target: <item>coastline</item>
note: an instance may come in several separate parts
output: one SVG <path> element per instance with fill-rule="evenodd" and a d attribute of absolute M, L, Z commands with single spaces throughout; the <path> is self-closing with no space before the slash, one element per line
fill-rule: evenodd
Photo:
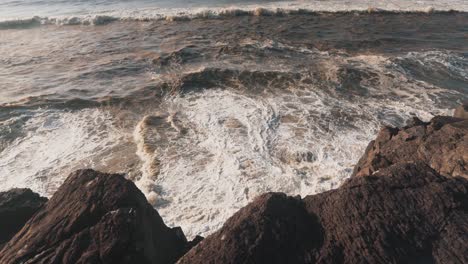
<path fill-rule="evenodd" d="M 189 243 L 179 228 L 168 229 L 159 215 L 149 204 L 133 183 L 118 175 L 104 174 L 90 170 L 79 171 L 71 175 L 49 201 L 36 212 L 20 231 L 0 250 L 0 263 L 13 263 L 30 260 L 34 263 L 54 260 L 63 263 L 86 263 L 92 260 L 104 263 L 131 263 L 137 259 L 141 263 L 173 263 L 178 259 L 178 263 L 310 263 L 325 261 L 355 263 L 363 261 L 378 263 L 382 261 L 398 262 L 429 261 L 436 263 L 445 263 L 449 260 L 459 264 L 466 262 L 466 242 L 468 194 L 468 162 L 465 157 L 468 150 L 468 133 L 467 106 L 462 106 L 455 111 L 455 117 L 436 117 L 427 123 L 413 118 L 405 128 L 383 128 L 375 141 L 371 142 L 361 161 L 356 167 L 354 176 L 337 189 L 301 198 L 278 193 L 263 194 L 232 216 L 221 229 L 204 239 L 197 237 Z M 421 154 L 421 149 L 426 149 L 441 160 L 411 154 L 416 151 Z M 393 147 L 405 152 L 398 155 L 399 160 L 390 158 Z M 152 240 L 138 234 L 152 230 Z M 430 148 L 437 149 L 440 153 L 433 152 Z M 413 160 L 406 159 L 405 155 L 411 156 Z M 15 219 L 15 213 L 8 216 Z"/>

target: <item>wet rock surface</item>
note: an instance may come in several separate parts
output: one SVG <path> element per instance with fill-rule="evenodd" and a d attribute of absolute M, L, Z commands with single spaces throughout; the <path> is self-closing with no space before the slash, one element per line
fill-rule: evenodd
<path fill-rule="evenodd" d="M 6 192 L 0 192 L 0 250 L 5 243 L 9 241 L 12 236 L 23 227 L 26 222 L 40 209 L 47 200 L 47 198 L 42 197 L 28 189 L 13 189 Z"/>
<path fill-rule="evenodd" d="M 356 177 L 349 180 L 339 189 L 299 199 L 276 193 L 271 193 L 263 195 L 231 217 L 219 231 L 208 237 L 183 257 L 178 263 L 466 263 L 468 259 L 466 252 L 468 241 L 467 233 L 468 229 L 468 180 L 461 178 L 448 178 L 441 175 L 423 163 L 405 163 L 391 166 L 369 177 Z"/>
<path fill-rule="evenodd" d="M 359 161 L 354 170 L 353 176 L 363 176 L 370 175 L 379 170 L 400 162 L 421 161 L 427 164 L 441 174 L 445 176 L 460 176 L 468 178 L 468 120 L 456 117 L 447 117 L 439 116 L 426 123 L 415 119 L 408 122 L 408 126 L 401 128 L 383 127 L 379 133 L 376 139 L 369 144 L 364 155 Z"/>
<path fill-rule="evenodd" d="M 89 170 L 82 170 L 72 174 L 64 183 L 45 206 L 31 218 L 28 222 L 5 246 L 0 253 L 0 263 L 174 263 L 187 249 L 187 241 L 180 228 L 169 228 L 165 225 L 157 212 L 147 201 L 145 197 L 132 182 L 119 175 L 104 174 Z"/>

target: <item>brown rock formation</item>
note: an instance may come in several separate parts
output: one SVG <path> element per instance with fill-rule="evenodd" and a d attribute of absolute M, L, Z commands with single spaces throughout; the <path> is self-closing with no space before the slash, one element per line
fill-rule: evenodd
<path fill-rule="evenodd" d="M 231 217 L 219 231 L 208 237 L 179 260 L 179 264 L 216 263 L 417 263 L 468 263 L 468 181 L 462 178 L 444 177 L 423 163 L 407 163 L 390 166 L 369 177 L 355 177 L 350 179 L 339 189 L 307 197 L 302 200 L 275 193 L 264 194 Z"/>
<path fill-rule="evenodd" d="M 203 241 L 183 258 L 179 263 L 304 263 L 304 253 L 317 246 L 319 240 L 309 239 L 320 233 L 319 226 L 307 212 L 302 201 L 298 198 L 289 197 L 280 193 L 268 193 L 259 197 L 253 202 L 236 213 L 224 224 L 223 228 Z"/>
<path fill-rule="evenodd" d="M 468 235 L 468 180 L 461 178 L 449 178 L 442 176 L 423 163 L 401 163 L 381 170 L 372 176 L 352 178 L 339 189 L 321 194 L 306 197 L 304 201 L 309 212 L 318 216 L 324 230 L 325 238 L 317 258 L 317 262 L 336 263 L 467 263 Z"/>
<path fill-rule="evenodd" d="M 352 176 L 360 176 L 371 175 L 375 172 L 388 166 L 402 162 L 415 162 L 420 161 L 424 162 L 441 174 L 447 176 L 460 176 L 468 178 L 468 120 L 454 117 L 435 117 L 430 122 L 425 123 L 417 119 L 413 120 L 407 127 L 401 128 L 384 127 L 379 133 L 376 139 L 369 144 L 365 153 L 356 166 Z"/>
<path fill-rule="evenodd" d="M 47 198 L 41 197 L 38 194 L 34 193 L 29 189 L 13 189 L 6 192 L 0 192 L 0 251 L 4 243 L 8 242 L 12 236 L 18 232 L 31 217 L 35 213 L 36 213 L 47 200 Z"/>
<path fill-rule="evenodd" d="M 91 170 L 83 170 L 72 174 L 59 189 L 45 206 L 31 218 L 28 222 L 5 246 L 0 253 L 0 263 L 4 264 L 23 263 L 160 263 L 174 263 L 186 250 L 187 242 L 180 228 L 171 229 L 166 226 L 157 212 L 148 203 L 145 197 L 132 182 L 119 175 L 102 174 Z"/>

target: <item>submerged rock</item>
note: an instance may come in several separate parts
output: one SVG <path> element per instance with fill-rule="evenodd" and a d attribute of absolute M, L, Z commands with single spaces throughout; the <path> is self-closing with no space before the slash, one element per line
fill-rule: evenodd
<path fill-rule="evenodd" d="M 468 181 L 462 178 L 444 177 L 423 163 L 405 163 L 391 166 L 368 177 L 355 177 L 350 179 L 339 189 L 299 199 L 276 193 L 270 193 L 261 196 L 231 217 L 219 231 L 208 237 L 180 259 L 178 263 L 339 263 L 468 263 L 466 252 L 468 243 Z"/>
<path fill-rule="evenodd" d="M 6 192 L 0 192 L 0 249 L 2 248 L 4 243 L 8 242 L 12 236 L 21 229 L 24 225 L 43 205 L 47 200 L 47 198 L 42 197 L 28 189 L 13 189 Z"/>
<path fill-rule="evenodd" d="M 174 263 L 187 249 L 187 241 L 181 229 L 167 227 L 157 212 L 147 201 L 142 192 L 130 181 L 119 175 L 103 174 L 88 169 L 71 174 L 46 205 L 31 218 L 26 224 L 9 242 L 0 253 L 0 263 L 142 263 Z"/>
<path fill-rule="evenodd" d="M 370 175 L 379 170 L 401 162 L 418 161 L 424 162 L 441 174 L 447 176 L 460 176 L 468 178 L 468 120 L 454 117 L 443 117 L 439 116 L 434 118 L 429 122 L 425 123 L 418 120 L 412 120 L 405 128 L 396 128 L 386 127 L 381 130 L 375 140 L 370 142 L 365 153 L 354 169 L 353 176 L 363 176 Z"/>
<path fill-rule="evenodd" d="M 466 119 L 468 119 L 468 103 L 463 105 L 462 105 L 456 108 L 454 112 L 454 117 Z"/>

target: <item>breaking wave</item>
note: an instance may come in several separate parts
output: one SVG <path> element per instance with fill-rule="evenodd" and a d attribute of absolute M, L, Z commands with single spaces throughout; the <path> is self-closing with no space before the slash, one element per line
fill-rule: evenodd
<path fill-rule="evenodd" d="M 374 8 L 373 7 L 345 10 L 336 10 L 336 11 L 325 9 L 297 9 L 265 8 L 257 7 L 248 9 L 225 8 L 215 9 L 207 9 L 199 11 L 175 10 L 168 11 L 161 13 L 155 10 L 147 10 L 133 11 L 129 13 L 123 12 L 119 12 L 116 14 L 110 13 L 87 15 L 51 17 L 35 16 L 31 18 L 21 19 L 12 19 L 0 21 L 0 29 L 19 29 L 30 28 L 45 25 L 62 25 L 60 26 L 87 25 L 102 26 L 116 21 L 139 22 L 176 21 L 186 21 L 196 19 L 214 19 L 230 17 L 251 16 L 282 16 L 305 15 L 352 13 L 358 14 L 363 13 L 375 13 L 398 14 L 404 13 L 409 14 L 431 14 L 444 13 L 467 12 L 467 10 L 441 9 L 437 10 L 431 7 L 420 9 L 398 10 Z"/>

